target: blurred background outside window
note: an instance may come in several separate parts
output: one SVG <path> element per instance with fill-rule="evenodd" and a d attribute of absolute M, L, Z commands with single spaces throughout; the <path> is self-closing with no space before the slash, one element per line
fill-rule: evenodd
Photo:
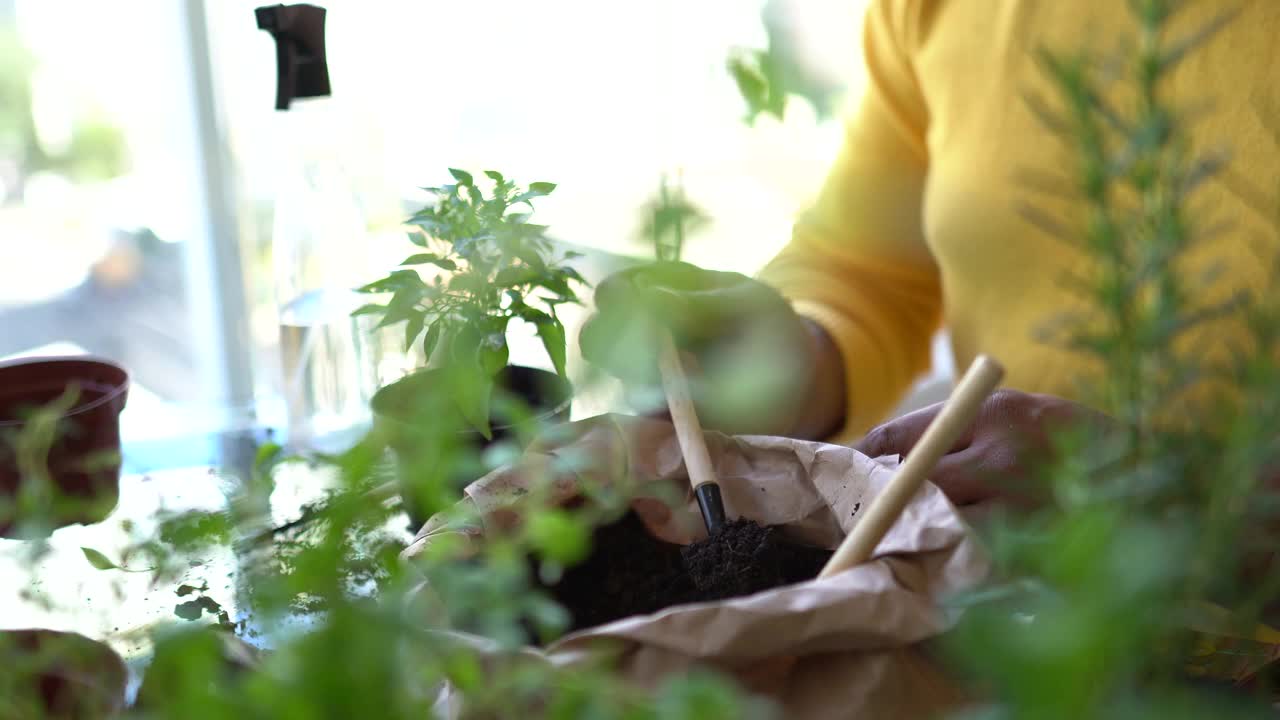
<path fill-rule="evenodd" d="M 219 262 L 218 230 L 227 214 L 211 199 L 207 106 L 188 10 L 190 3 L 146 0 L 123 5 L 64 0 L 0 0 L 0 356 L 93 353 L 125 364 L 135 379 L 122 427 L 126 442 L 137 444 L 193 435 L 229 426 L 251 410 L 251 398 L 229 373 L 236 354 L 230 329 L 242 314 L 239 268 Z"/>

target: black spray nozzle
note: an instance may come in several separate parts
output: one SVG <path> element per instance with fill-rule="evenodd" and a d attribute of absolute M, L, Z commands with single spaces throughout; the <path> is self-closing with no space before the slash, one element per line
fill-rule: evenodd
<path fill-rule="evenodd" d="M 277 110 L 287 110 L 294 98 L 329 96 L 331 90 L 325 50 L 325 9 L 311 4 L 264 6 L 255 10 L 258 27 L 272 34 L 277 45 Z"/>

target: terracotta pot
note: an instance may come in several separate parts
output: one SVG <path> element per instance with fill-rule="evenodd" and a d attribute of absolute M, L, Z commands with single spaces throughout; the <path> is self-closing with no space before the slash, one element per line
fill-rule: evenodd
<path fill-rule="evenodd" d="M 120 460 L 119 415 L 126 403 L 129 381 L 127 373 L 120 367 L 99 359 L 83 357 L 58 357 L 19 360 L 0 364 L 0 496 L 9 502 L 17 497 L 23 480 L 13 442 L 26 427 L 31 411 L 55 401 L 72 386 L 78 388 L 78 398 L 57 424 L 57 433 L 49 451 L 47 462 L 50 478 L 61 498 L 45 520 L 57 528 L 68 524 L 100 522 L 112 511 L 118 499 Z M 8 536 L 18 522 L 28 519 L 6 512 L 0 515 L 0 536 Z"/>
<path fill-rule="evenodd" d="M 573 389 L 568 382 L 552 372 L 521 366 L 507 366 L 497 377 L 491 413 L 492 439 L 486 439 L 478 431 L 468 428 L 452 404 L 449 394 L 443 387 L 444 375 L 438 368 L 419 371 L 378 390 L 371 402 L 376 428 L 388 442 L 395 457 L 402 498 L 412 521 L 419 526 L 440 509 L 433 500 L 413 491 L 423 483 L 425 476 L 434 476 L 434 482 L 458 490 L 483 473 L 481 458 L 484 449 L 498 442 L 518 439 L 548 424 L 568 421 Z"/>
<path fill-rule="evenodd" d="M 32 716 L 51 720 L 94 719 L 113 717 L 123 710 L 128 675 L 124 663 L 115 652 L 105 645 L 76 634 L 39 629 L 0 631 L 0 663 L 15 686 L 7 689 L 20 695 L 9 699 L 27 711 L 38 712 Z"/>

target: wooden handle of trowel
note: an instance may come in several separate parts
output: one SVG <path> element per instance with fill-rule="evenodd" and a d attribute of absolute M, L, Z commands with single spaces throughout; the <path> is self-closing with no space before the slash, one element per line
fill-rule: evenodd
<path fill-rule="evenodd" d="M 716 479 L 705 441 L 701 425 L 697 416 L 679 353 L 669 332 L 661 329 L 658 333 L 658 362 L 662 383 L 670 413 L 684 458 L 691 486 L 695 488 L 706 483 L 716 483 Z"/>
<path fill-rule="evenodd" d="M 870 505 L 851 533 L 846 537 L 819 575 L 825 578 L 867 561 L 876 547 L 898 518 L 942 457 L 950 450 L 966 428 L 974 421 L 982 404 L 1003 378 L 1004 370 L 997 362 L 986 356 L 979 356 L 969 368 L 939 412 L 907 455 L 895 476 Z"/>
<path fill-rule="evenodd" d="M 688 383 L 678 351 L 669 331 L 660 328 L 657 332 L 659 370 L 671 417 L 683 455 L 691 486 L 697 496 L 709 532 L 713 531 L 724 522 L 724 511 L 714 470 L 707 448 L 702 428 L 693 403 Z"/>

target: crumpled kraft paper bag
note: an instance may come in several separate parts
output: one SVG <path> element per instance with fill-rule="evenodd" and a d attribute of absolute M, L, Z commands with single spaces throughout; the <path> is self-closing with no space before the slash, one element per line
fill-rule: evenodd
<path fill-rule="evenodd" d="M 792 585 L 730 600 L 673 606 L 651 615 L 630 617 L 567 635 L 543 648 L 525 648 L 518 654 L 567 667 L 607 651 L 619 675 L 642 687 L 653 687 L 696 666 L 711 667 L 734 676 L 747 687 L 778 702 L 787 718 L 923 717 L 957 706 L 961 695 L 928 660 L 920 645 L 950 628 L 954 620 L 937 603 L 943 596 L 978 584 L 987 574 L 990 565 L 953 506 L 936 487 L 926 483 L 876 550 L 874 560 L 830 578 Z M 516 464 L 493 472 L 466 488 L 464 501 L 480 513 L 481 525 L 454 526 L 443 514 L 430 520 L 402 556 L 408 561 L 447 534 L 481 543 L 485 533 L 513 525 L 533 483 L 551 481 L 550 494 L 556 503 L 576 498 L 583 483 L 631 482 L 637 495 L 632 505 L 656 537 L 683 544 L 706 537 L 672 425 L 665 421 L 608 415 L 573 424 L 557 447 L 534 444 Z M 834 549 L 895 472 L 897 461 L 874 460 L 847 447 L 775 437 L 749 436 L 729 437 L 708 432 L 707 442 L 730 518 L 744 516 L 762 524 L 780 526 L 790 539 Z M 657 497 L 683 494 L 684 504 L 673 509 Z M 483 640 L 449 633 L 457 641 L 487 648 Z M 576 465 L 573 471 L 555 470 L 564 464 Z M 457 710 L 455 697 L 445 705 Z"/>

